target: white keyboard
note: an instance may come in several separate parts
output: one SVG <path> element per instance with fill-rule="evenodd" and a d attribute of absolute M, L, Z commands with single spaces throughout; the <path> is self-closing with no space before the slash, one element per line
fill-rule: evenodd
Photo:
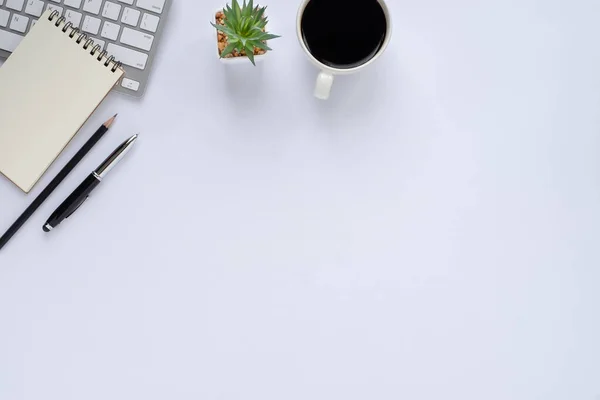
<path fill-rule="evenodd" d="M 145 90 L 153 60 L 168 12 L 171 0 L 0 0 L 0 58 L 7 58 L 16 48 L 22 39 L 44 11 L 48 9 L 55 10 L 69 22 L 86 34 L 117 60 L 123 63 L 126 74 L 117 90 L 140 98 Z"/>

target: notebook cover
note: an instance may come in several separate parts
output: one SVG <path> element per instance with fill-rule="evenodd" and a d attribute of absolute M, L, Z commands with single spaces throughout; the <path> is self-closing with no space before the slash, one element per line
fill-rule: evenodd
<path fill-rule="evenodd" d="M 93 46 L 83 49 L 85 40 L 77 44 L 78 34 L 70 38 L 70 28 L 63 32 L 64 21 L 56 26 L 57 17 L 49 21 L 50 11 L 47 10 L 0 69 L 0 172 L 25 192 L 29 192 L 59 155 L 123 75 L 124 71 L 120 68 L 113 72 L 114 62 L 105 67 L 106 56 L 100 62 L 97 58 L 99 51 L 93 57 L 90 52 Z"/>

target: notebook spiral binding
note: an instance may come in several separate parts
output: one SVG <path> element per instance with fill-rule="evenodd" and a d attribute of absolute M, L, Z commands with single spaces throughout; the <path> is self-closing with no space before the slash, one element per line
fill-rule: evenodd
<path fill-rule="evenodd" d="M 71 30 L 68 34 L 71 39 L 78 35 L 77 39 L 75 39 L 77 44 L 81 44 L 84 40 L 83 49 L 87 51 L 90 46 L 93 46 L 90 51 L 90 55 L 96 57 L 97 61 L 102 62 L 104 61 L 104 66 L 108 67 L 112 64 L 111 71 L 116 72 L 122 65 L 122 63 L 118 61 L 112 56 L 107 57 L 108 53 L 105 51 L 100 52 L 97 57 L 96 54 L 100 49 L 100 45 L 94 45 L 94 39 L 88 38 L 87 34 L 81 32 L 78 28 L 74 28 L 71 22 L 67 22 L 61 27 L 62 32 L 67 33 L 70 28 Z M 54 21 L 55 18 L 60 15 L 58 11 L 54 11 L 48 17 L 49 21 L 54 22 L 55 26 L 60 28 L 60 25 L 66 21 L 65 17 L 60 17 Z M 106 58 L 106 60 L 102 59 Z"/>

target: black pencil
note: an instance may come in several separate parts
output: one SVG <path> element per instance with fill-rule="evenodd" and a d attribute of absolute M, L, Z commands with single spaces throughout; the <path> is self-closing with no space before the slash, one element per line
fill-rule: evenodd
<path fill-rule="evenodd" d="M 115 115 L 105 122 L 64 167 L 58 174 L 38 196 L 13 224 L 0 239 L 0 251 L 8 242 L 43 203 L 78 164 L 106 133 L 118 115 Z"/>

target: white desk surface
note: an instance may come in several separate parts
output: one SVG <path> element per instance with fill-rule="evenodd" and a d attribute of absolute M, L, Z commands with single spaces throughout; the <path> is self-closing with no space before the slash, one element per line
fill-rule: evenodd
<path fill-rule="evenodd" d="M 29 197 L 0 178 L 0 226 L 7 227 L 96 128 L 112 113 L 120 112 L 119 122 L 0 255 L 0 400 L 254 399 L 258 400 L 355 399 L 594 400 L 600 397 L 600 245 L 600 52 L 598 48 L 600 3 L 590 0 L 390 1 L 395 27 L 391 47 L 379 63 L 360 75 L 338 79 L 329 103 L 310 97 L 316 71 L 306 60 L 295 37 L 296 0 L 270 1 L 271 30 L 285 36 L 272 44 L 275 50 L 261 68 L 225 69 L 215 58 L 214 32 L 208 23 L 218 1 L 175 0 L 148 92 L 141 102 L 113 93 Z M 48 235 L 40 229 L 47 216 L 118 143 L 139 131 L 140 143 L 73 218 Z"/>

